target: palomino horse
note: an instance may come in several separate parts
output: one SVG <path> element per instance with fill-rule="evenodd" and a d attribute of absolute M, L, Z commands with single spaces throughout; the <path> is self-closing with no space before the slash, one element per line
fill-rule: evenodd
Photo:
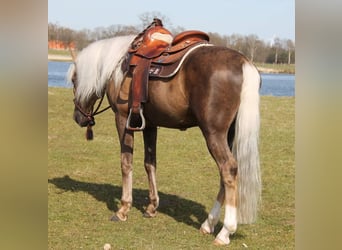
<path fill-rule="evenodd" d="M 236 51 L 224 47 L 210 46 L 201 46 L 193 51 L 186 59 L 180 69 L 178 74 L 168 79 L 150 79 L 148 84 L 148 100 L 144 105 L 144 115 L 146 119 L 146 126 L 143 133 L 145 155 L 144 164 L 149 183 L 149 198 L 150 202 L 143 216 L 150 217 L 156 216 L 159 200 L 156 181 L 156 152 L 157 126 L 179 129 L 183 130 L 190 127 L 198 126 L 202 132 L 209 151 L 216 163 L 220 174 L 220 187 L 212 209 L 199 230 L 203 233 L 213 233 L 220 216 L 221 207 L 224 206 L 224 219 L 222 228 L 216 237 L 214 243 L 220 245 L 230 244 L 229 235 L 236 231 L 238 223 L 251 223 L 256 220 L 258 204 L 261 196 L 261 183 L 259 161 L 258 142 L 260 118 L 259 113 L 259 98 L 260 76 L 255 66 L 244 56 Z M 115 114 L 116 125 L 120 141 L 121 151 L 122 189 L 121 206 L 111 219 L 115 221 L 126 221 L 128 213 L 132 205 L 132 167 L 134 132 L 125 128 L 129 110 L 128 106 L 131 86 L 131 78 L 126 76 L 123 65 L 124 59 L 134 36 L 122 36 L 93 43 L 79 53 L 75 62 L 70 67 L 68 74 L 69 81 L 73 82 L 75 99 L 74 120 L 82 127 L 94 125 L 93 110 L 96 100 L 106 95 Z"/>

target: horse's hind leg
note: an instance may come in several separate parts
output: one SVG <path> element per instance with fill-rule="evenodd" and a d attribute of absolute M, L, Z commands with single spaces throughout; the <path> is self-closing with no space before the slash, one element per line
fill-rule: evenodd
<path fill-rule="evenodd" d="M 215 133 L 211 133 L 205 134 L 208 148 L 218 166 L 220 173 L 221 184 L 217 199 L 213 208 L 209 214 L 207 220 L 201 225 L 201 231 L 207 233 L 213 233 L 214 227 L 218 222 L 220 213 L 220 208 L 224 202 L 225 208 L 225 213 L 223 227 L 215 239 L 214 243 L 218 245 L 225 245 L 230 243 L 229 235 L 235 233 L 237 226 L 237 211 L 236 207 L 237 193 L 237 164 L 229 148 L 227 140 L 227 133 L 220 133 L 216 131 Z"/>
<path fill-rule="evenodd" d="M 224 185 L 221 181 L 219 193 L 218 194 L 214 205 L 209 214 L 207 219 L 206 220 L 202 225 L 200 229 L 200 231 L 204 234 L 209 234 L 214 232 L 214 228 L 218 222 L 220 215 L 220 213 L 221 207 L 224 201 L 224 197 L 225 193 L 224 189 Z"/>
<path fill-rule="evenodd" d="M 159 198 L 157 189 L 156 178 L 156 149 L 157 131 L 156 127 L 151 128 L 149 127 L 144 129 L 143 133 L 144 141 L 144 147 L 145 155 L 144 164 L 146 172 L 148 176 L 149 186 L 149 197 L 150 203 L 146 209 L 144 216 L 147 217 L 155 217 L 157 212 L 156 211 L 159 204 Z"/>
<path fill-rule="evenodd" d="M 116 113 L 116 123 L 117 129 L 119 136 L 121 148 L 121 161 L 122 183 L 122 188 L 121 207 L 111 219 L 113 221 L 126 221 L 127 219 L 128 213 L 132 205 L 132 188 L 133 156 L 134 133 L 125 129 L 126 122 L 126 118 Z"/>

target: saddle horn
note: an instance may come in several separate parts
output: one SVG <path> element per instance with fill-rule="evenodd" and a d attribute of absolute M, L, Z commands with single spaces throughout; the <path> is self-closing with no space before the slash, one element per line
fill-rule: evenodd
<path fill-rule="evenodd" d="M 153 21 L 150 26 L 152 26 L 153 23 L 155 26 L 163 26 L 162 20 L 156 17 L 153 19 Z"/>

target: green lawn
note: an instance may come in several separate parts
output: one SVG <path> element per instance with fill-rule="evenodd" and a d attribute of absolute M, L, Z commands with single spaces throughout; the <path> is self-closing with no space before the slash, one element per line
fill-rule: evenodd
<path fill-rule="evenodd" d="M 48 93 L 48 249 L 103 249 L 104 243 L 110 243 L 113 249 L 217 249 L 212 243 L 222 224 L 223 214 L 214 235 L 200 235 L 199 228 L 213 205 L 219 186 L 218 170 L 208 152 L 203 138 L 198 128 L 181 131 L 162 128 L 158 130 L 158 143 L 157 150 L 158 162 L 157 179 L 160 197 L 160 206 L 157 217 L 150 219 L 142 218 L 142 211 L 147 204 L 148 190 L 147 179 L 143 165 L 143 145 L 141 132 L 135 133 L 134 178 L 133 188 L 134 203 L 127 222 L 112 223 L 109 218 L 118 207 L 121 195 L 120 151 L 112 112 L 108 111 L 96 117 L 96 125 L 94 129 L 94 140 L 89 142 L 85 140 L 85 129 L 80 127 L 72 120 L 73 104 L 72 89 L 56 88 L 49 87 Z M 235 235 L 231 237 L 230 249 L 244 249 L 244 244 L 251 249 L 294 249 L 295 202 L 294 191 L 295 168 L 294 163 L 294 98 L 261 97 L 261 127 L 260 150 L 263 185 L 262 203 L 257 223 L 250 225 L 240 225 Z"/>
<path fill-rule="evenodd" d="M 71 56 L 70 55 L 70 51 L 68 50 L 63 50 L 49 49 L 48 52 L 48 54 L 55 55 Z"/>

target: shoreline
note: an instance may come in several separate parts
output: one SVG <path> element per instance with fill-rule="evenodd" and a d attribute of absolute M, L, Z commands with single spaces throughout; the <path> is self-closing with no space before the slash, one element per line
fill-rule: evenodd
<path fill-rule="evenodd" d="M 54 61 L 69 62 L 73 62 L 72 57 L 68 55 L 60 55 L 52 54 L 48 54 L 48 61 Z"/>
<path fill-rule="evenodd" d="M 72 57 L 69 55 L 64 55 L 48 54 L 48 61 L 67 62 L 73 62 Z M 294 74 L 296 73 L 287 72 L 280 70 L 269 68 L 264 67 L 256 66 L 258 70 L 260 73 L 275 74 Z"/>
<path fill-rule="evenodd" d="M 269 68 L 261 67 L 256 66 L 259 72 L 262 73 L 277 74 L 291 74 L 293 73 L 286 72 L 279 70 Z"/>

